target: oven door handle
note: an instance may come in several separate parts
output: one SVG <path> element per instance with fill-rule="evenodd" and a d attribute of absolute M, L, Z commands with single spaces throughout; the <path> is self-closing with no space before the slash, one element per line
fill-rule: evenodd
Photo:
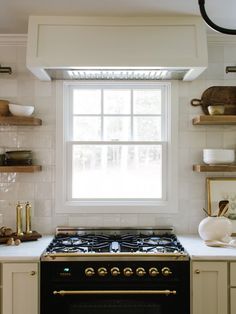
<path fill-rule="evenodd" d="M 62 290 L 58 291 L 53 291 L 53 294 L 56 295 L 60 296 L 71 295 L 80 295 L 99 294 L 109 295 L 116 294 L 136 294 L 140 295 L 144 294 L 155 295 L 164 295 L 168 296 L 171 295 L 175 295 L 177 294 L 176 290 Z"/>

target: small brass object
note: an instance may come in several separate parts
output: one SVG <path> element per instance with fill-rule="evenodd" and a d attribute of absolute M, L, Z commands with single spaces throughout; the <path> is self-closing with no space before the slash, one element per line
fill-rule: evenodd
<path fill-rule="evenodd" d="M 146 273 L 145 269 L 141 267 L 140 267 L 136 269 L 136 275 L 140 277 L 143 277 Z"/>
<path fill-rule="evenodd" d="M 159 273 L 158 269 L 154 267 L 151 267 L 149 270 L 149 275 L 152 277 L 154 277 L 158 275 Z"/>
<path fill-rule="evenodd" d="M 98 275 L 102 277 L 106 276 L 107 274 L 108 273 L 106 268 L 102 267 L 98 269 Z"/>
<path fill-rule="evenodd" d="M 124 276 L 129 277 L 133 275 L 133 272 L 131 268 L 127 267 L 126 268 L 125 267 L 123 271 L 124 275 Z"/>
<path fill-rule="evenodd" d="M 110 272 L 111 270 L 111 275 L 115 277 L 119 275 L 120 275 L 120 271 L 118 267 L 115 267 L 111 268 Z"/>
<path fill-rule="evenodd" d="M 31 206 L 29 202 L 27 202 L 25 206 L 25 210 L 26 224 L 26 231 L 25 229 L 26 234 L 30 234 L 32 233 L 31 226 Z"/>
<path fill-rule="evenodd" d="M 172 273 L 170 269 L 171 268 L 165 267 L 163 269 L 162 267 L 162 271 L 161 269 L 163 276 L 170 276 Z"/>
<path fill-rule="evenodd" d="M 169 296 L 178 294 L 176 290 L 65 290 L 55 291 L 57 290 L 53 291 L 53 295 L 61 296 L 70 295 L 95 295 L 102 294 L 106 295 L 119 294 L 126 295 L 124 294 L 131 295 L 129 294 L 144 295 L 164 295 Z"/>
<path fill-rule="evenodd" d="M 17 206 L 16 207 L 16 232 L 17 236 L 19 236 L 23 235 L 22 224 L 22 205 L 18 202 Z"/>
<path fill-rule="evenodd" d="M 85 275 L 88 277 L 92 277 L 95 273 L 94 269 L 90 267 L 88 268 L 86 268 L 85 271 Z"/>

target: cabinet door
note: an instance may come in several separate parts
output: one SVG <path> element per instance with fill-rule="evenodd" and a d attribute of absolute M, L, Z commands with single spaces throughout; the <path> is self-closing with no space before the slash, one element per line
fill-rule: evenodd
<path fill-rule="evenodd" d="M 228 299 L 227 286 L 227 262 L 193 262 L 192 289 L 192 298 L 193 314 L 227 314 Z"/>
<path fill-rule="evenodd" d="M 38 263 L 7 263 L 3 265 L 3 295 L 2 304 L 3 314 L 38 314 Z"/>
<path fill-rule="evenodd" d="M 230 314 L 235 314 L 236 312 L 236 288 L 232 288 L 230 289 L 231 291 L 231 295 L 230 299 L 231 301 L 231 305 Z"/>

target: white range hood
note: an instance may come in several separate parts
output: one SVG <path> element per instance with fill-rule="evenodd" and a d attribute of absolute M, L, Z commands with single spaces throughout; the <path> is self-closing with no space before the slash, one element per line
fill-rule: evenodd
<path fill-rule="evenodd" d="M 123 18 L 113 17 L 73 17 L 31 16 L 29 22 L 27 52 L 27 68 L 41 80 L 62 79 L 85 80 L 158 80 L 177 79 L 192 80 L 199 76 L 207 67 L 207 44 L 205 26 L 200 17 L 152 17 L 148 18 L 136 17 Z"/>

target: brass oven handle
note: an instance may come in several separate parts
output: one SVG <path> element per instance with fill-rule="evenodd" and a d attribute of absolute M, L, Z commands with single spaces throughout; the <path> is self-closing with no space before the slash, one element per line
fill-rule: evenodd
<path fill-rule="evenodd" d="M 53 294 L 56 295 L 64 296 L 67 295 L 80 295 L 99 294 L 107 294 L 105 295 L 112 294 L 140 294 L 138 295 L 144 294 L 161 295 L 165 295 L 167 296 L 172 295 L 176 295 L 176 290 L 62 290 L 58 291 L 53 291 Z"/>

